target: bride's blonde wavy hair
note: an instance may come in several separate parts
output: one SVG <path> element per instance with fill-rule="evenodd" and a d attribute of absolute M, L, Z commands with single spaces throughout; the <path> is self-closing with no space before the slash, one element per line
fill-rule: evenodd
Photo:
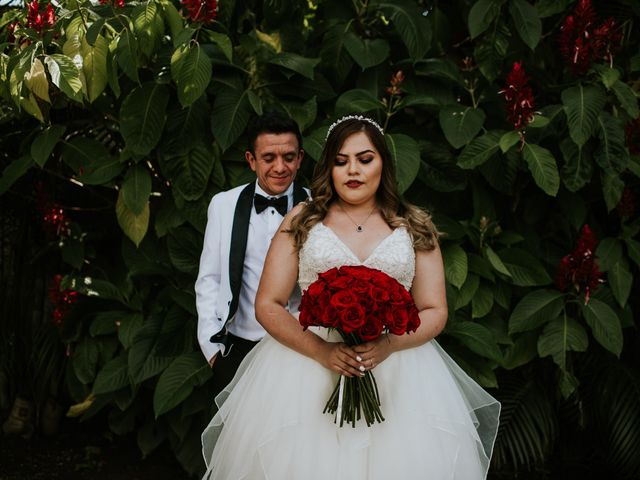
<path fill-rule="evenodd" d="M 429 251 L 435 248 L 440 235 L 432 221 L 431 215 L 420 208 L 403 200 L 397 192 L 394 160 L 384 140 L 384 136 L 378 128 L 368 121 L 352 117 L 339 122 L 331 131 L 327 139 L 321 156 L 315 168 L 311 186 L 311 199 L 306 202 L 300 212 L 292 220 L 290 228 L 287 232 L 292 234 L 296 248 L 300 249 L 306 240 L 310 229 L 325 218 L 330 205 L 338 199 L 331 175 L 336 157 L 345 140 L 351 135 L 360 131 L 365 132 L 382 159 L 382 170 L 380 184 L 376 193 L 376 200 L 382 216 L 389 226 L 393 229 L 403 225 L 412 236 L 415 249 Z"/>

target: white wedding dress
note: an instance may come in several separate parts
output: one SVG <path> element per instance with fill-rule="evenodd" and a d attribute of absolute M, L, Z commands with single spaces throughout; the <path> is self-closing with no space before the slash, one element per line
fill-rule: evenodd
<path fill-rule="evenodd" d="M 234 379 L 216 399 L 220 408 L 202 435 L 203 453 L 208 468 L 204 479 L 233 480 L 472 480 L 485 479 L 497 430 L 500 404 L 464 373 L 434 340 L 419 347 L 394 353 L 372 370 L 378 385 L 384 422 L 367 427 L 363 419 L 353 429 L 350 425 L 336 426 L 333 415 L 321 413 L 339 377 L 317 362 L 290 349 L 267 335 L 243 361 Z M 379 244 L 365 261 L 361 262 L 331 229 L 320 223 L 310 230 L 308 238 L 299 255 L 299 286 L 304 291 L 323 271 L 344 265 L 363 265 L 386 272 L 409 290 L 415 272 L 415 255 L 410 236 L 404 228 L 398 228 Z M 326 329 L 312 328 L 315 333 L 330 341 L 339 341 L 339 335 Z"/>

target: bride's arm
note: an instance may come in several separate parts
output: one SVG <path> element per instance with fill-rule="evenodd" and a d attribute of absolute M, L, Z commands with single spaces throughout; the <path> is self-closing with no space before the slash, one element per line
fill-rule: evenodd
<path fill-rule="evenodd" d="M 302 206 L 297 206 L 286 216 L 273 239 L 268 252 L 255 301 L 256 318 L 269 334 L 281 343 L 317 361 L 327 368 L 347 376 L 361 375 L 360 364 L 356 359 L 357 354 L 349 347 L 342 343 L 333 343 L 325 341 L 310 331 L 304 331 L 301 325 L 285 308 L 297 280 L 298 272 L 298 253 L 295 247 L 292 235 L 286 232 L 290 227 L 292 218 L 301 210 Z"/>
<path fill-rule="evenodd" d="M 446 323 L 448 315 L 446 296 L 444 268 L 440 249 L 437 245 L 433 251 L 416 251 L 416 270 L 411 292 L 419 312 L 421 323 L 416 332 L 402 335 L 387 334 L 382 336 L 377 340 L 354 348 L 360 355 L 366 367 L 371 368 L 372 364 L 378 364 L 389 356 L 393 352 L 422 345 L 437 336 L 443 329 Z"/>

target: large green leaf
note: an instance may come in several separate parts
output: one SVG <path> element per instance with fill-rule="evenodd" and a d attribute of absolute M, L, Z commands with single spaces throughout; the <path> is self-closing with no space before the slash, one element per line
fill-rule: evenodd
<path fill-rule="evenodd" d="M 280 104 L 288 115 L 295 120 L 302 132 L 304 132 L 307 128 L 313 124 L 316 119 L 317 113 L 317 102 L 315 96 L 303 103 L 286 101 L 281 101 Z"/>
<path fill-rule="evenodd" d="M 623 253 L 623 248 L 622 243 L 618 238 L 606 237 L 601 240 L 598 245 L 595 253 L 598 258 L 598 265 L 601 271 L 607 272 L 619 262 L 622 261 Z"/>
<path fill-rule="evenodd" d="M 406 47 L 412 60 L 414 61 L 423 58 L 431 46 L 431 27 L 426 17 L 422 15 L 422 12 L 413 1 L 405 0 L 375 0 L 370 4 L 370 8 L 378 8 L 384 12 L 386 17 L 390 19 L 392 23 Z"/>
<path fill-rule="evenodd" d="M 480 318 L 484 317 L 492 310 L 494 302 L 494 297 L 492 289 L 487 283 L 482 282 L 472 299 L 472 319 Z"/>
<path fill-rule="evenodd" d="M 625 186 L 624 182 L 617 173 L 612 175 L 603 172 L 601 176 L 602 178 L 602 190 L 605 203 L 607 207 L 607 211 L 612 211 L 617 205 L 622 197 Z"/>
<path fill-rule="evenodd" d="M 385 108 L 382 102 L 367 90 L 361 89 L 354 89 L 343 92 L 337 100 L 335 106 L 337 115 L 383 110 Z"/>
<path fill-rule="evenodd" d="M 148 200 L 139 214 L 135 214 L 131 209 L 129 209 L 124 199 L 124 195 L 122 190 L 120 190 L 118 196 L 116 207 L 116 214 L 118 222 L 122 230 L 128 238 L 138 246 L 142 241 L 148 230 L 150 214 L 149 204 Z"/>
<path fill-rule="evenodd" d="M 631 87 L 625 83 L 619 80 L 612 84 L 612 88 L 611 88 L 621 105 L 632 118 L 638 118 L 640 112 L 639 112 L 637 95 Z"/>
<path fill-rule="evenodd" d="M 269 63 L 280 66 L 292 71 L 300 74 L 312 80 L 314 79 L 314 70 L 316 66 L 320 61 L 320 58 L 307 58 L 291 52 L 281 52 L 269 59 Z"/>
<path fill-rule="evenodd" d="M 453 81 L 460 85 L 464 85 L 464 80 L 457 65 L 449 59 L 431 58 L 416 62 L 415 69 L 415 74 L 423 76 L 437 78 L 447 81 Z M 411 104 L 408 100 L 406 104 Z"/>
<path fill-rule="evenodd" d="M 563 294 L 556 290 L 541 289 L 532 291 L 523 297 L 515 307 L 512 312 L 509 321 L 509 334 L 518 333 L 535 329 L 552 319 L 557 318 L 561 311 L 564 305 Z"/>
<path fill-rule="evenodd" d="M 87 86 L 87 96 L 90 103 L 94 102 L 103 92 L 108 82 L 107 61 L 109 47 L 107 41 L 102 35 L 98 35 L 95 40 L 94 44 L 90 45 L 86 39 L 82 40 L 81 52 L 83 60 L 83 71 Z"/>
<path fill-rule="evenodd" d="M 509 277 L 512 276 L 500 258 L 490 246 L 486 244 L 484 251 L 487 259 L 493 268 L 500 273 Z"/>
<path fill-rule="evenodd" d="M 500 11 L 500 7 L 504 2 L 504 0 L 478 0 L 473 5 L 469 12 L 468 21 L 468 28 L 472 38 L 476 37 L 485 31 L 497 17 Z"/>
<path fill-rule="evenodd" d="M 629 160 L 628 151 L 626 147 L 625 132 L 624 127 L 620 119 L 613 116 L 606 112 L 602 112 L 597 118 L 599 145 L 594 154 L 594 157 L 599 166 L 609 175 L 615 175 L 623 172 L 627 167 Z"/>
<path fill-rule="evenodd" d="M 55 146 L 66 130 L 66 126 L 62 125 L 51 125 L 46 128 L 36 137 L 31 145 L 30 150 L 31 156 L 36 163 L 41 167 L 43 167 L 53 151 Z"/>
<path fill-rule="evenodd" d="M 203 49 L 197 44 L 188 43 L 178 47 L 173 54 L 171 58 L 171 69 L 172 77 L 176 83 L 180 103 L 185 107 L 189 106 L 203 95 L 212 77 L 212 66 L 211 61 Z"/>
<path fill-rule="evenodd" d="M 593 163 L 590 152 L 586 146 L 579 146 L 575 144 L 571 138 L 565 138 L 560 144 L 560 149 L 563 155 L 564 163 L 561 169 L 561 177 L 564 184 L 570 192 L 576 192 L 585 186 L 591 180 L 593 169 Z"/>
<path fill-rule="evenodd" d="M 147 205 L 151 191 L 151 177 L 147 169 L 141 164 L 134 164 L 128 169 L 121 187 L 123 198 L 126 205 L 134 215 L 140 215 L 144 210 Z"/>
<path fill-rule="evenodd" d="M 351 70 L 354 62 L 350 55 L 346 49 L 345 44 L 346 34 L 350 28 L 351 22 L 340 22 L 327 29 L 322 39 L 320 53 L 323 64 L 331 66 L 330 73 L 337 77 L 338 85 L 342 83 Z"/>
<path fill-rule="evenodd" d="M 524 0 L 511 0 L 509 4 L 509 11 L 514 23 L 514 25 L 519 35 L 526 45 L 533 51 L 540 41 L 542 28 L 541 22 L 535 7 Z"/>
<path fill-rule="evenodd" d="M 164 24 L 162 16 L 158 11 L 157 5 L 155 1 L 148 1 L 140 4 L 135 8 L 132 14 L 134 29 L 137 37 L 140 50 L 146 58 L 151 58 L 157 49 L 160 39 L 164 32 Z"/>
<path fill-rule="evenodd" d="M 200 253 L 202 249 L 202 236 L 198 234 L 191 228 L 181 227 L 171 232 L 168 238 L 168 246 L 169 254 L 172 264 L 180 271 L 192 274 L 196 274 L 198 270 Z"/>
<path fill-rule="evenodd" d="M 471 302 L 473 297 L 477 291 L 479 287 L 480 283 L 480 279 L 477 275 L 473 274 L 468 274 L 465 282 L 460 290 L 459 294 L 456 299 L 454 309 L 457 310 L 466 306 Z"/>
<path fill-rule="evenodd" d="M 388 42 L 383 39 L 363 39 L 352 32 L 348 32 L 345 37 L 344 42 L 344 46 L 351 56 L 363 71 L 368 68 L 378 65 L 383 62 L 388 58 L 390 50 Z"/>
<path fill-rule="evenodd" d="M 631 238 L 625 238 L 625 242 L 627 247 L 627 251 L 630 258 L 635 262 L 637 266 L 640 266 L 640 242 Z"/>
<path fill-rule="evenodd" d="M 608 279 L 614 296 L 619 305 L 624 308 L 628 300 L 633 282 L 633 277 L 626 260 L 614 264 L 608 272 Z"/>
<path fill-rule="evenodd" d="M 572 351 L 584 352 L 588 346 L 588 337 L 585 329 L 575 320 L 564 315 L 550 321 L 544 329 L 538 340 L 538 352 L 541 357 L 552 356 L 553 360 L 561 369 L 565 370 L 566 366 L 567 352 Z"/>
<path fill-rule="evenodd" d="M 153 82 L 149 82 L 132 90 L 122 103 L 120 114 L 120 130 L 125 140 L 127 147 L 133 152 L 139 155 L 148 155 L 157 144 L 161 137 L 166 118 L 166 109 L 169 99 L 167 87 Z"/>
<path fill-rule="evenodd" d="M 247 91 L 225 87 L 220 89 L 215 101 L 212 114 L 212 130 L 219 144 L 223 151 L 227 150 L 237 139 L 241 135 L 245 129 L 252 113 L 251 105 L 249 103 Z"/>
<path fill-rule="evenodd" d="M 138 42 L 134 34 L 127 30 L 126 30 L 117 37 L 117 45 L 116 56 L 117 62 L 124 72 L 130 79 L 139 84 L 140 82 L 138 73 L 139 63 L 139 51 Z"/>
<path fill-rule="evenodd" d="M 96 395 L 113 392 L 129 385 L 129 381 L 127 363 L 127 358 L 123 355 L 121 355 L 109 361 L 98 373 L 94 382 L 92 391 Z"/>
<path fill-rule="evenodd" d="M 187 398 L 192 392 L 194 387 L 202 384 L 211 377 L 211 369 L 199 351 L 185 354 L 176 358 L 160 376 L 154 391 L 153 404 L 156 418 L 174 408 Z"/>
<path fill-rule="evenodd" d="M 85 337 L 76 347 L 73 352 L 72 361 L 73 371 L 80 382 L 86 385 L 91 383 L 95 379 L 99 356 L 98 342 L 93 338 L 89 337 Z"/>
<path fill-rule="evenodd" d="M 446 106 L 440 110 L 439 117 L 440 125 L 446 138 L 454 148 L 460 148 L 470 142 L 478 133 L 482 128 L 485 118 L 485 114 L 483 110 L 477 108 L 467 107 L 456 104 Z"/>
<path fill-rule="evenodd" d="M 188 146 L 188 150 L 182 155 L 173 158 L 169 161 L 175 162 L 175 166 L 178 170 L 178 174 L 174 182 L 174 186 L 186 200 L 196 200 L 200 198 L 205 191 L 216 159 L 213 149 L 200 142 L 195 142 Z"/>
<path fill-rule="evenodd" d="M 79 102 L 82 100 L 82 83 L 80 77 L 80 71 L 71 58 L 61 54 L 53 54 L 45 56 L 45 64 L 47 65 L 52 82 L 66 95 L 70 98 Z"/>
<path fill-rule="evenodd" d="M 489 132 L 475 139 L 465 147 L 458 158 L 458 166 L 464 169 L 472 169 L 484 163 L 496 153 L 500 150 L 499 142 L 501 137 L 501 132 L 489 131 Z"/>
<path fill-rule="evenodd" d="M 490 330 L 478 323 L 465 321 L 453 323 L 450 327 L 447 328 L 446 333 L 456 338 L 472 351 L 486 358 L 488 358 L 497 362 L 501 362 L 502 358 L 502 354 Z"/>
<path fill-rule="evenodd" d="M 538 259 L 526 251 L 518 248 L 508 248 L 496 252 L 511 275 L 514 285 L 523 286 L 536 286 L 549 284 L 552 280 Z"/>
<path fill-rule="evenodd" d="M 134 383 L 139 383 L 160 373 L 171 363 L 172 358 L 158 355 L 158 345 L 161 340 L 161 336 L 163 333 L 163 327 L 164 319 L 160 313 L 155 313 L 146 318 L 141 327 L 137 332 L 128 353 L 128 365 L 129 373 Z"/>
<path fill-rule="evenodd" d="M 595 298 L 591 298 L 588 303 L 582 305 L 582 311 L 586 322 L 590 327 L 595 339 L 605 348 L 614 354 L 619 358 L 623 345 L 623 336 L 621 324 L 618 316 L 613 309 L 603 302 Z"/>
<path fill-rule="evenodd" d="M 547 195 L 554 196 L 557 194 L 560 184 L 560 178 L 555 159 L 550 151 L 544 148 L 534 144 L 525 143 L 523 150 L 523 156 L 533 176 L 536 183 Z"/>
<path fill-rule="evenodd" d="M 412 184 L 416 177 L 420 166 L 420 152 L 417 142 L 412 138 L 406 135 L 400 134 L 385 134 L 385 141 L 395 161 L 396 169 L 396 175 L 399 193 L 404 193 Z"/>
<path fill-rule="evenodd" d="M 26 72 L 24 75 L 24 82 L 28 89 L 32 91 L 36 96 L 49 103 L 51 103 L 49 95 L 49 84 L 43 63 L 37 57 L 33 59 L 30 71 Z"/>
<path fill-rule="evenodd" d="M 467 255 L 463 248 L 458 243 L 445 246 L 442 250 L 442 254 L 444 263 L 446 280 L 460 290 L 467 277 L 468 269 Z"/>
<path fill-rule="evenodd" d="M 597 125 L 597 119 L 605 105 L 606 97 L 602 89 L 594 85 L 585 85 L 579 84 L 579 85 L 565 89 L 561 94 L 562 101 L 567 118 L 570 135 L 574 142 L 580 146 L 584 145 L 594 132 Z"/>

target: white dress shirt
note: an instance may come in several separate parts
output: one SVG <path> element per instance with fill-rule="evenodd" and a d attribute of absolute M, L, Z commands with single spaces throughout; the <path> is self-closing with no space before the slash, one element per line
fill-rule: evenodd
<path fill-rule="evenodd" d="M 265 331 L 255 318 L 255 299 L 267 252 L 271 241 L 283 219 L 274 207 L 267 208 L 259 214 L 252 206 L 249 224 L 246 253 L 243 268 L 242 282 L 239 294 L 238 308 L 234 318 L 227 326 L 229 332 L 238 337 L 253 341 L 258 341 L 265 335 Z M 268 195 L 256 182 L 255 193 L 270 198 L 277 198 L 288 195 L 288 211 L 293 207 L 293 184 L 283 193 L 276 196 Z"/>

